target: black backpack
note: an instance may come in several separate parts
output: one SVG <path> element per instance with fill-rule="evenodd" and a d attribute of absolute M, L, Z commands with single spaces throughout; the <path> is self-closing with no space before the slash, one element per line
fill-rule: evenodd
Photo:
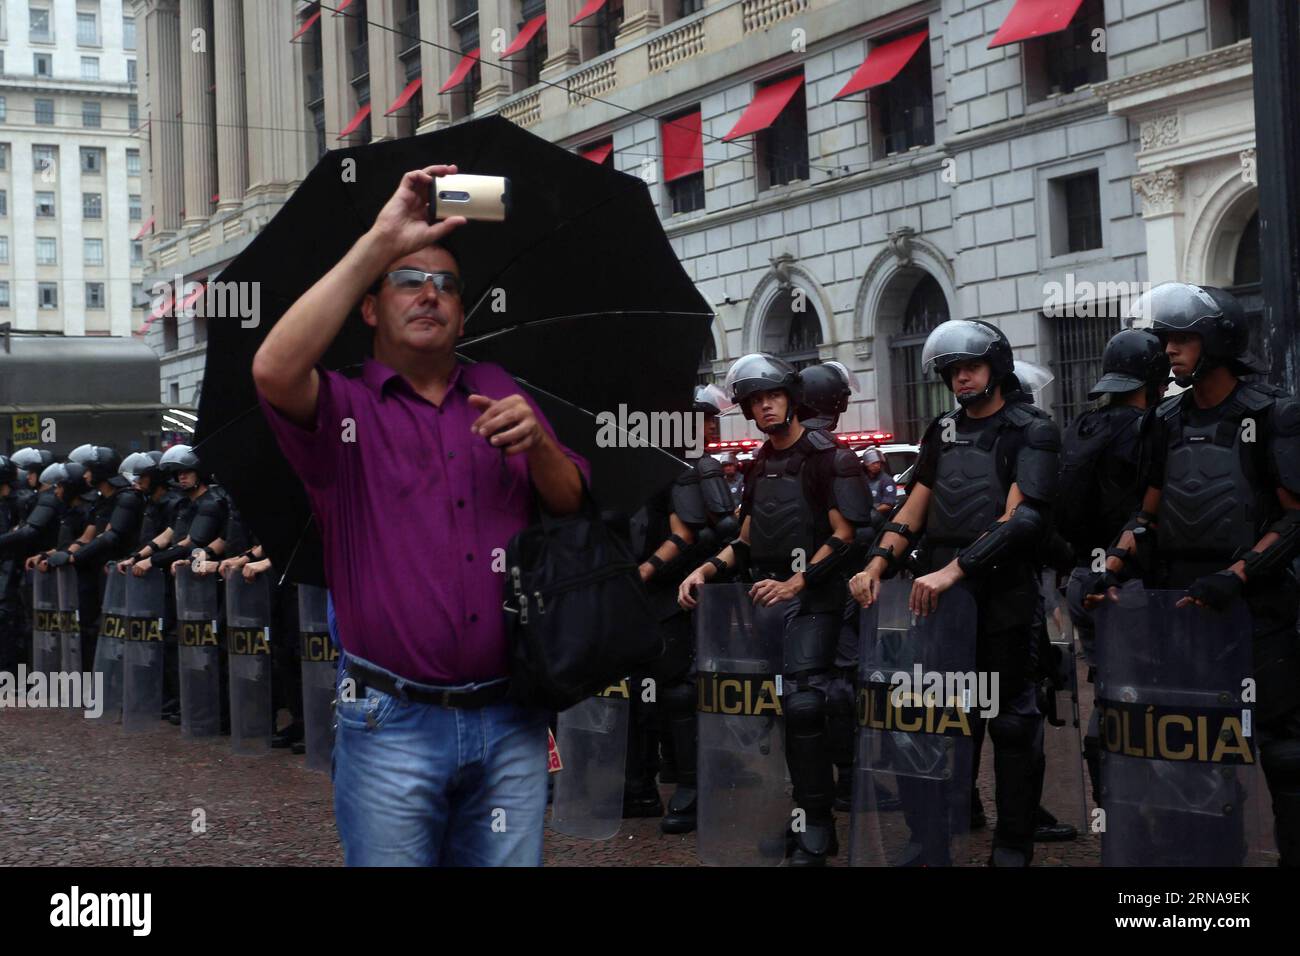
<path fill-rule="evenodd" d="M 507 547 L 506 614 L 511 650 L 511 699 L 521 704 L 562 711 L 623 678 L 663 654 L 663 641 L 630 544 L 616 529 L 615 521 L 599 514 L 584 484 L 582 508 L 575 514 L 556 518 L 542 513 L 539 522 L 514 536 Z"/>

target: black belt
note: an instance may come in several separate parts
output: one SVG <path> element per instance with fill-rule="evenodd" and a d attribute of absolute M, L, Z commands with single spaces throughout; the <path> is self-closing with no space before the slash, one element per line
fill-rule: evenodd
<path fill-rule="evenodd" d="M 470 691 L 457 691 L 453 690 L 437 691 L 427 690 L 406 684 L 399 690 L 397 682 L 385 674 L 369 669 L 349 659 L 346 672 L 356 680 L 356 690 L 363 693 L 366 687 L 370 687 L 394 697 L 428 705 L 464 709 L 477 709 L 503 701 L 509 692 L 510 684 L 505 680 Z"/>

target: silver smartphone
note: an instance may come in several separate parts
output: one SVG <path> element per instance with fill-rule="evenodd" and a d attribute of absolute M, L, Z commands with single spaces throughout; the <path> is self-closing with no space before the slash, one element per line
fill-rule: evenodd
<path fill-rule="evenodd" d="M 511 183 L 508 177 L 458 174 L 441 177 L 435 177 L 430 212 L 431 220 L 440 220 L 459 215 L 471 220 L 501 222 L 509 215 Z"/>

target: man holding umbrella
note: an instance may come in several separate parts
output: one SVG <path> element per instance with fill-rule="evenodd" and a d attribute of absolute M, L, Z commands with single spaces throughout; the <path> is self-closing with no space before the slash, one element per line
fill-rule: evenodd
<path fill-rule="evenodd" d="M 307 488 L 323 542 L 325 567 L 345 653 L 341 666 L 334 773 L 336 819 L 348 865 L 539 865 L 546 794 L 547 714 L 506 702 L 508 657 L 502 609 L 503 581 L 493 554 L 529 523 L 536 505 L 556 514 L 574 513 L 582 502 L 585 461 L 559 444 L 541 412 L 502 368 L 491 364 L 461 365 L 453 352 L 465 328 L 460 262 L 441 242 L 466 220 L 457 216 L 429 226 L 427 205 L 434 177 L 456 173 L 455 166 L 432 166 L 407 173 L 366 234 L 277 321 L 256 353 L 252 373 L 268 420 L 286 457 Z M 359 300 L 362 318 L 374 331 L 374 354 L 356 380 L 317 366 Z"/>

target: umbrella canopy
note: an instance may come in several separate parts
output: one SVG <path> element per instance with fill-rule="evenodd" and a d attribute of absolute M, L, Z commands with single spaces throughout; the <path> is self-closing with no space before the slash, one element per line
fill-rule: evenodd
<path fill-rule="evenodd" d="M 594 496 L 602 506 L 628 512 L 676 474 L 682 463 L 658 448 L 601 448 L 594 415 L 602 412 L 689 413 L 695 375 L 713 314 L 676 258 L 642 180 L 583 159 L 496 116 L 416 137 L 331 152 L 324 157 L 272 221 L 219 277 L 220 284 L 256 304 L 256 321 L 236 315 L 208 317 L 207 369 L 194 442 L 203 462 L 230 492 L 275 565 L 296 581 L 322 584 L 321 553 L 305 491 L 282 455 L 257 403 L 252 360 L 273 323 L 339 260 L 371 224 L 406 172 L 436 163 L 456 163 L 462 172 L 510 177 L 512 208 L 505 223 L 470 222 L 444 241 L 457 257 L 462 274 L 467 327 L 459 351 L 466 360 L 498 362 L 531 392 L 563 442 L 592 461 Z M 321 361 L 332 370 L 356 366 L 370 353 L 372 332 L 356 310 Z"/>

